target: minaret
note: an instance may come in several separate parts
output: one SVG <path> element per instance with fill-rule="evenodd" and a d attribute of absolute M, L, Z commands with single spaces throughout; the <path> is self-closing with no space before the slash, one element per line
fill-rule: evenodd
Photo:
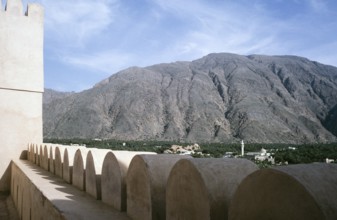
<path fill-rule="evenodd" d="M 244 154 L 244 142 L 245 141 L 241 140 L 241 155 L 243 158 Z"/>

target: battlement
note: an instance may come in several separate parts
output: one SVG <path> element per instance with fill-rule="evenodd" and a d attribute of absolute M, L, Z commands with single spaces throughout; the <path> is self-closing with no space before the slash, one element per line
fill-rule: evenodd
<path fill-rule="evenodd" d="M 0 86 L 1 89 L 20 90 L 35 92 L 43 92 L 44 88 L 43 77 L 43 22 L 44 12 L 43 7 L 38 4 L 28 4 L 26 12 L 23 12 L 23 5 L 21 0 L 7 0 L 5 11 L 1 10 L 0 17 L 0 25 L 1 29 L 0 40 L 0 73 L 1 71 Z"/>
<path fill-rule="evenodd" d="M 260 169 L 252 162 L 245 159 L 223 158 L 193 158 L 189 156 L 162 154 L 147 152 L 115 151 L 102 149 L 44 144 L 32 144 L 28 146 L 27 160 L 12 160 L 11 194 L 19 215 L 23 219 L 74 219 L 73 216 L 78 216 L 78 219 L 146 219 L 150 220 L 201 219 L 232 219 L 337 219 L 336 187 L 337 181 L 337 165 L 320 163 L 283 166 L 265 169 Z"/>
<path fill-rule="evenodd" d="M 41 22 L 43 21 L 44 12 L 43 7 L 38 4 L 34 3 L 29 3 L 25 12 L 24 14 L 23 11 L 23 4 L 21 0 L 7 0 L 6 5 L 4 11 L 7 15 L 16 16 L 25 16 Z M 0 6 L 1 7 L 1 11 L 3 11 L 2 6 Z"/>
<path fill-rule="evenodd" d="M 182 219 L 240 219 L 337 219 L 337 164 L 317 164 L 297 165 L 265 169 L 259 169 L 253 162 L 242 159 L 216 158 L 192 158 L 188 156 L 172 155 L 159 155 L 147 152 L 114 151 L 81 147 L 44 144 L 31 144 L 26 149 L 26 143 L 42 143 L 43 46 L 43 8 L 37 4 L 29 4 L 24 14 L 22 0 L 8 0 L 5 9 L 0 6 L 0 136 L 1 143 L 0 166 L 0 191 L 9 191 L 21 219 L 136 219 L 165 219 L 169 220 Z"/>

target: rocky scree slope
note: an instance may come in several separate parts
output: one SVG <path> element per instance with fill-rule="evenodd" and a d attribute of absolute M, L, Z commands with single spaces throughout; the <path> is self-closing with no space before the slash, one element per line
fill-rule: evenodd
<path fill-rule="evenodd" d="M 49 89 L 44 89 L 43 100 L 43 104 L 48 104 L 55 100 L 62 99 L 75 93 L 73 92 L 61 92 Z"/>
<path fill-rule="evenodd" d="M 311 61 L 305 58 L 290 56 L 268 56 L 256 55 L 244 56 L 232 54 L 221 53 L 208 55 L 200 59 L 190 62 L 178 62 L 167 64 L 160 64 L 143 68 L 133 67 L 117 73 L 88 90 L 54 99 L 44 103 L 44 137 L 49 138 L 110 138 L 128 140 L 147 140 L 145 139 L 194 141 L 203 142 L 231 142 L 243 139 L 250 142 L 267 143 L 285 143 L 330 142 L 336 141 L 337 130 L 336 126 L 337 118 L 337 68 Z"/>

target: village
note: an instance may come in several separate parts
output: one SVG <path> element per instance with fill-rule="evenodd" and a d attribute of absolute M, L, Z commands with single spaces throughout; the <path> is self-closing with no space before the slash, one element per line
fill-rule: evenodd
<path fill-rule="evenodd" d="M 228 151 L 223 154 L 222 158 L 244 158 L 250 160 L 254 162 L 262 167 L 275 166 L 283 165 L 287 165 L 290 163 L 285 160 L 275 160 L 275 153 L 276 155 L 276 159 L 278 154 L 282 154 L 284 152 L 290 152 L 290 153 L 298 151 L 298 147 L 290 146 L 286 146 L 283 148 L 271 148 L 268 145 L 268 150 L 263 147 L 258 151 L 245 151 L 245 144 L 243 140 L 241 140 L 240 145 L 240 153 L 232 151 Z M 173 145 L 162 153 L 167 154 L 171 154 L 188 155 L 199 158 L 201 157 L 208 158 L 214 156 L 209 153 L 203 153 L 202 147 L 196 143 L 192 145 L 183 146 L 177 145 Z M 326 157 L 325 159 L 318 161 L 311 161 L 316 162 L 335 163 L 336 159 Z"/>

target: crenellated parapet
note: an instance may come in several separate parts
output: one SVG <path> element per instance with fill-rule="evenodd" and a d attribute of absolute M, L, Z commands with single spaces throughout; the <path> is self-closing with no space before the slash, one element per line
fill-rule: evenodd
<path fill-rule="evenodd" d="M 5 10 L 6 12 L 12 15 L 14 15 L 18 16 L 23 15 L 23 5 L 21 0 L 7 0 Z"/>
<path fill-rule="evenodd" d="M 38 21 L 43 21 L 44 12 L 43 7 L 38 4 L 34 3 L 30 3 L 28 4 L 25 12 L 23 12 L 23 8 L 24 8 L 22 1 L 23 0 L 7 0 L 6 5 L 4 11 L 7 15 L 18 16 L 25 16 Z"/>
<path fill-rule="evenodd" d="M 148 152 L 116 151 L 76 146 L 58 146 L 47 144 L 34 144 L 28 146 L 28 157 L 31 162 L 14 161 L 12 167 L 14 171 L 12 177 L 12 197 L 21 217 L 30 216 L 30 212 L 42 217 L 33 219 L 73 219 L 73 217 L 68 218 L 52 217 L 46 210 L 46 204 L 57 208 L 56 213 L 65 214 L 72 216 L 83 215 L 84 210 L 89 210 L 91 215 L 97 215 L 106 208 L 120 217 L 106 219 L 164 219 L 168 220 L 183 219 L 231 219 L 337 219 L 337 164 L 322 164 L 324 163 L 291 165 L 264 169 L 260 169 L 252 162 L 246 159 L 228 158 L 192 158 L 188 156 L 157 154 Z M 54 178 L 58 176 L 36 167 L 39 163 L 37 158 L 49 157 L 49 163 L 53 162 L 51 155 L 56 154 L 57 150 L 64 159 L 59 161 L 61 166 L 67 169 L 73 179 L 64 181 Z M 92 212 L 94 205 L 83 208 L 86 202 L 76 200 L 77 192 L 82 192 L 81 198 L 88 197 L 97 203 L 99 199 L 102 210 Z M 54 179 L 45 185 L 36 180 L 29 184 L 21 182 L 22 176 L 27 176 L 30 180 L 35 180 L 31 172 L 44 173 L 39 179 Z M 43 199 L 36 192 L 26 195 L 25 191 L 28 185 L 34 186 L 43 192 Z M 49 148 L 51 152 L 44 155 L 42 150 L 42 146 Z M 74 191 L 75 187 L 65 183 L 71 183 L 81 190 Z M 21 209 L 27 206 L 31 206 L 30 211 Z M 63 192 L 67 192 L 66 198 L 62 198 Z M 58 206 L 69 202 L 67 206 Z M 73 183 L 80 182 L 80 187 Z M 93 219 L 88 217 L 79 219 Z M 70 162 L 65 166 L 66 160 Z"/>
<path fill-rule="evenodd" d="M 25 15 L 30 18 L 35 20 L 43 22 L 44 12 L 44 10 L 42 6 L 41 5 L 34 3 L 30 3 L 32 4 L 28 4 L 27 9 Z"/>
<path fill-rule="evenodd" d="M 36 92 L 43 92 L 44 88 L 43 77 L 43 23 L 44 11 L 43 7 L 36 3 L 28 4 L 25 12 L 23 12 L 23 5 L 21 0 L 8 0 L 4 10 L 0 14 L 0 25 L 1 29 L 0 40 L 0 71 L 1 75 L 0 82 L 0 88 L 3 89 Z"/>

